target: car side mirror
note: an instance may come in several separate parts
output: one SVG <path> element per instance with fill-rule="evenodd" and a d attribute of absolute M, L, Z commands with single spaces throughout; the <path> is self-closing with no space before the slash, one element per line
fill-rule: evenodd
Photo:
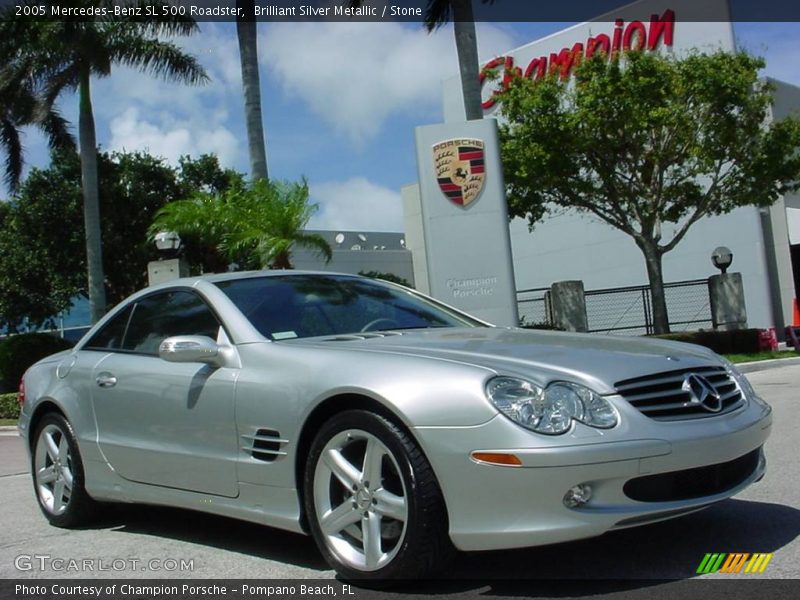
<path fill-rule="evenodd" d="M 163 340 L 159 346 L 159 357 L 165 361 L 179 363 L 188 363 L 199 362 L 218 367 L 224 365 L 225 359 L 220 347 L 212 338 L 205 336 L 173 336 Z"/>

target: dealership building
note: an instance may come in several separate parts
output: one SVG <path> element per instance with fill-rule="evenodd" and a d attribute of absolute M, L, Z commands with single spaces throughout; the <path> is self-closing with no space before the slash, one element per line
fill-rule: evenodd
<path fill-rule="evenodd" d="M 749 327 L 775 327 L 779 330 L 793 322 L 793 303 L 797 294 L 795 283 L 800 267 L 800 217 L 800 195 L 786 195 L 769 208 L 743 207 L 725 215 L 707 217 L 694 224 L 684 239 L 662 258 L 665 282 L 706 278 L 717 272 L 709 256 L 718 245 L 732 249 L 734 257 L 730 271 L 742 273 Z M 527 77 L 536 77 L 552 68 L 568 74 L 576 54 L 630 48 L 681 55 L 694 51 L 736 50 L 732 23 L 682 20 L 691 10 L 691 2 L 646 0 L 623 8 L 591 22 L 579 24 L 507 52 L 499 57 L 484 57 L 483 65 L 496 70 L 515 69 Z M 609 288 L 647 284 L 647 275 L 643 256 L 630 237 L 604 223 L 583 214 L 571 212 L 549 216 L 531 232 L 525 219 L 515 219 L 509 224 L 516 290 L 546 287 L 563 280 L 582 280 L 586 289 Z M 403 188 L 406 246 L 413 254 L 414 280 L 418 289 L 428 291 L 427 256 L 418 184 Z M 448 124 L 465 120 L 459 77 L 455 76 L 443 81 L 444 120 Z M 776 91 L 771 118 L 779 119 L 800 109 L 800 88 L 778 81 L 771 81 Z M 484 115 L 496 116 L 498 105 L 492 96 L 504 81 L 483 81 Z M 719 14 L 727 15 L 727 3 L 721 0 Z M 481 244 L 481 240 L 469 240 L 463 244 Z M 665 226 L 664 239 L 670 235 L 669 225 Z"/>

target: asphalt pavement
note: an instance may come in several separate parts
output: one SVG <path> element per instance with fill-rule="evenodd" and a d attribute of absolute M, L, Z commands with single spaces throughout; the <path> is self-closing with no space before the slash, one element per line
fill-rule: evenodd
<path fill-rule="evenodd" d="M 767 444 L 768 472 L 764 479 L 737 496 L 703 511 L 671 521 L 612 533 L 593 539 L 525 550 L 461 554 L 444 576 L 456 582 L 460 591 L 478 591 L 485 581 L 543 577 L 552 580 L 595 580 L 624 581 L 624 588 L 652 585 L 652 580 L 684 580 L 696 578 L 695 570 L 706 552 L 766 552 L 775 554 L 760 579 L 800 578 L 800 462 L 797 457 L 799 451 L 800 411 L 796 408 L 800 378 L 800 365 L 789 365 L 749 373 L 749 379 L 774 409 L 773 433 Z M 335 576 L 321 558 L 310 538 L 258 525 L 177 509 L 120 505 L 109 507 L 94 526 L 79 530 L 61 530 L 48 525 L 36 506 L 22 442 L 13 432 L 0 432 L 0 578 L 121 578 L 220 578 L 329 579 Z M 55 568 L 51 559 L 93 559 L 95 564 L 116 567 L 91 573 Z M 50 556 L 44 569 L 36 556 Z"/>

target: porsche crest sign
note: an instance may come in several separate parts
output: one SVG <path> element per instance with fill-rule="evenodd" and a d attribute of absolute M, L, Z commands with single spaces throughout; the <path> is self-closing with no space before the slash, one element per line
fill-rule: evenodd
<path fill-rule="evenodd" d="M 440 189 L 447 199 L 459 206 L 466 208 L 479 197 L 484 185 L 485 177 L 484 142 L 480 139 L 460 138 L 441 141 L 433 145 L 432 150 L 435 176 Z"/>

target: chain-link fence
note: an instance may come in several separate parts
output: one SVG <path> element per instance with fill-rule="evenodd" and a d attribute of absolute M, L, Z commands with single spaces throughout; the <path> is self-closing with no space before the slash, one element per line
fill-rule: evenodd
<path fill-rule="evenodd" d="M 624 287 L 585 291 L 585 298 L 589 332 L 629 335 L 643 335 L 653 333 L 652 299 L 649 286 Z M 710 328 L 712 323 L 707 279 L 665 283 L 665 295 L 671 331 L 680 331 Z M 522 324 L 551 324 L 551 318 L 547 303 L 549 297 L 546 293 L 549 287 L 517 291 L 518 308 Z"/>
<path fill-rule="evenodd" d="M 551 324 L 550 311 L 548 305 L 549 297 L 547 294 L 549 288 L 533 288 L 535 289 L 521 290 L 517 292 L 517 297 L 520 325 L 525 326 L 546 326 Z"/>

